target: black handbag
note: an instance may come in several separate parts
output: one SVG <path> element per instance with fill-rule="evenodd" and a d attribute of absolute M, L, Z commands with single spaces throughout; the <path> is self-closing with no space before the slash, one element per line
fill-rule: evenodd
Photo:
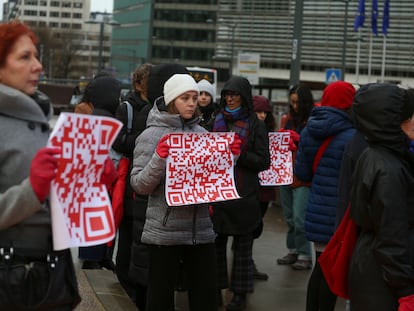
<path fill-rule="evenodd" d="M 78 292 L 77 281 L 75 272 L 70 252 L 66 250 L 63 254 L 59 251 L 59 255 L 51 254 L 46 256 L 38 260 L 27 260 L 23 257 L 10 254 L 2 256 L 3 260 L 0 264 L 0 310 L 58 310 L 65 307 L 74 309 L 79 303 L 81 299 Z"/>

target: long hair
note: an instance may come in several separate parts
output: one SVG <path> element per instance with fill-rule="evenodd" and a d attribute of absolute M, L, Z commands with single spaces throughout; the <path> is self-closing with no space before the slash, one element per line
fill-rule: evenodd
<path fill-rule="evenodd" d="M 289 101 L 292 94 L 297 94 L 298 98 L 298 112 L 294 111 L 291 105 L 289 105 L 289 112 L 292 118 L 292 121 L 295 128 L 299 127 L 303 127 L 306 123 L 309 117 L 310 113 L 314 106 L 314 99 L 311 90 L 307 85 L 302 84 L 298 84 L 294 86 L 289 90 Z"/>
<path fill-rule="evenodd" d="M 25 24 L 19 21 L 13 21 L 6 23 L 0 24 L 0 69 L 4 66 L 7 58 L 10 53 L 12 48 L 17 40 L 22 36 L 27 35 L 32 41 L 35 45 L 38 43 L 38 39 L 34 32 Z"/>

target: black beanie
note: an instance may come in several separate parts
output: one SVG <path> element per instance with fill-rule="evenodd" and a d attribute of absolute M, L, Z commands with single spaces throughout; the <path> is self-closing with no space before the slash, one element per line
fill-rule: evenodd
<path fill-rule="evenodd" d="M 99 76 L 90 81 L 88 85 L 86 86 L 82 100 L 83 101 L 92 103 L 95 109 L 106 111 L 110 113 L 110 115 L 114 116 L 116 110 L 120 103 L 121 83 L 116 79 L 110 76 Z"/>
<path fill-rule="evenodd" d="M 150 102 L 153 103 L 159 97 L 163 96 L 163 90 L 164 84 L 172 75 L 177 74 L 183 74 L 187 73 L 188 75 L 188 70 L 182 65 L 174 63 L 163 64 L 157 65 L 151 68 L 148 79 L 147 86 L 147 96 Z"/>

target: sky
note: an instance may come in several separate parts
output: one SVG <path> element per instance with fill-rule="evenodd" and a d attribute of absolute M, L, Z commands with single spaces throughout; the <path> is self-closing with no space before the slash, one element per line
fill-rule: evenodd
<path fill-rule="evenodd" d="M 113 0 L 91 0 L 91 11 L 105 12 L 112 12 L 113 8 Z M 2 17 L 2 13 L 3 5 L 4 2 L 8 2 L 5 0 L 0 0 L 0 18 Z"/>

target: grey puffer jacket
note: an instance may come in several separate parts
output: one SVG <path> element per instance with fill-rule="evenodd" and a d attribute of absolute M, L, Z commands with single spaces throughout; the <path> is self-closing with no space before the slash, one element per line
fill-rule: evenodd
<path fill-rule="evenodd" d="M 131 174 L 131 185 L 138 194 L 149 196 L 146 218 L 142 236 L 142 242 L 147 244 L 164 245 L 189 245 L 213 243 L 215 236 L 207 205 L 194 205 L 175 207 L 169 207 L 166 202 L 165 193 L 165 183 L 166 159 L 159 157 L 155 151 L 159 141 L 164 135 L 174 132 L 206 132 L 204 128 L 199 125 L 199 119 L 197 118 L 184 122 L 179 115 L 170 114 L 163 110 L 164 103 L 161 97 L 155 103 L 148 116 L 147 127 L 136 140 L 134 152 L 133 166 Z"/>
<path fill-rule="evenodd" d="M 26 248 L 51 249 L 52 245 L 50 211 L 46 205 L 40 203 L 35 194 L 29 181 L 29 174 L 31 162 L 36 152 L 46 145 L 49 134 L 49 126 L 47 118 L 40 107 L 33 99 L 14 89 L 0 84 L 0 137 L 0 247 L 7 247 L 12 245 L 16 248 Z"/>

